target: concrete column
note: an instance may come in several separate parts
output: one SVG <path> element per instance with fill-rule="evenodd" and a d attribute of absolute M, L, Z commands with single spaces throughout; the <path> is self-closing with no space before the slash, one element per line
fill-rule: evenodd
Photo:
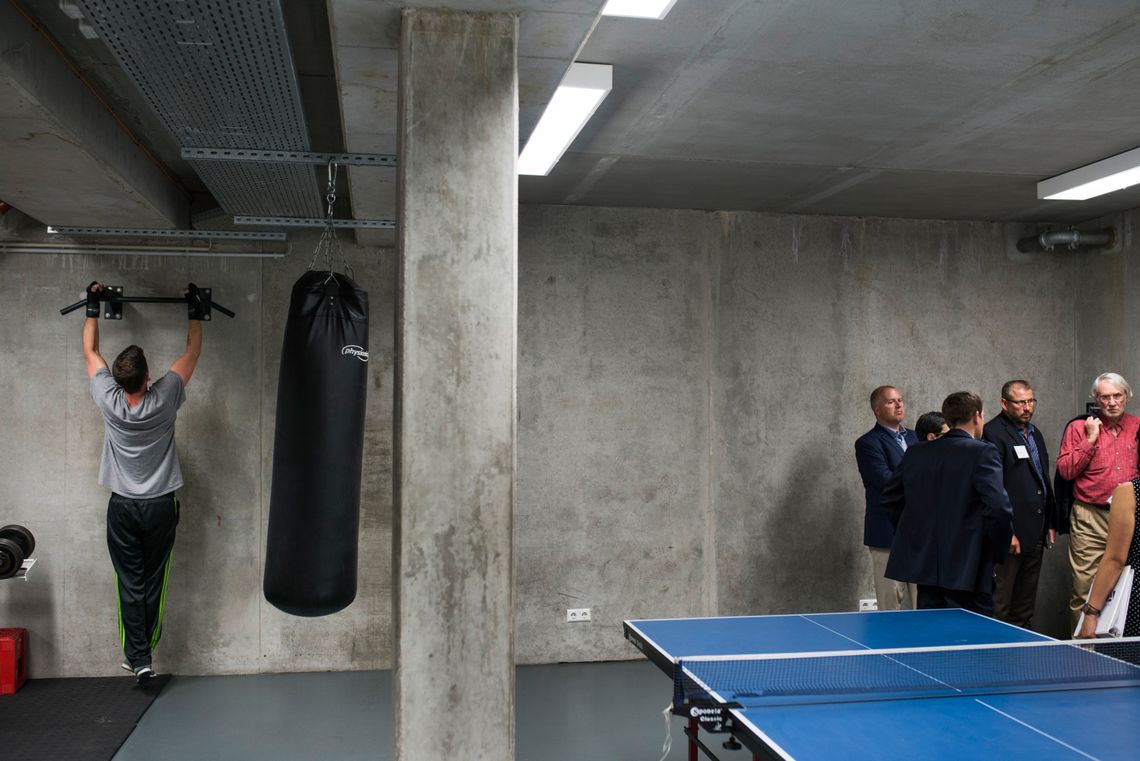
<path fill-rule="evenodd" d="M 517 321 L 517 19 L 512 15 L 410 9 L 403 12 L 399 92 L 399 239 L 393 600 L 395 627 L 394 697 L 396 758 L 402 761 L 436 761 L 447 758 L 509 761 L 514 758 L 514 669 L 512 565 L 512 510 L 515 463 L 515 400 Z"/>

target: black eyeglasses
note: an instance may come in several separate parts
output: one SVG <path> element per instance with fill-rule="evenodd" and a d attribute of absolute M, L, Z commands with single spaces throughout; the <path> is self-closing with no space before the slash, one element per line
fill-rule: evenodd
<path fill-rule="evenodd" d="M 1008 398 L 1004 400 L 1009 404 L 1020 407 L 1023 407 L 1029 405 L 1036 405 L 1038 401 L 1037 399 L 1033 398 L 1022 400 L 1013 400 Z"/>

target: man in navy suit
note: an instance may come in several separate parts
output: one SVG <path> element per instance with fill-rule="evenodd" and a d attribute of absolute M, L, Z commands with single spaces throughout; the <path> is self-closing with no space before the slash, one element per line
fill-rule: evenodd
<path fill-rule="evenodd" d="M 887 385 L 876 388 L 870 395 L 870 405 L 876 419 L 875 427 L 855 441 L 856 462 L 864 485 L 866 505 L 864 533 L 864 543 L 868 548 L 872 559 L 875 593 L 879 610 L 909 609 L 914 607 L 913 589 L 887 578 L 884 573 L 895 530 L 880 503 L 882 490 L 900 463 L 907 448 L 918 442 L 916 435 L 902 425 L 906 410 L 904 401 L 897 387 Z"/>
<path fill-rule="evenodd" d="M 1037 403 L 1031 386 L 1025 380 L 1010 380 L 1002 386 L 1000 403 L 1003 411 L 985 425 L 983 438 L 997 446 L 1003 469 L 1004 485 L 1013 509 L 1015 535 L 1006 561 L 998 567 L 995 575 L 994 614 L 996 618 L 1026 628 L 1030 627 L 1034 613 L 1039 576 L 1045 548 L 1051 547 L 1056 537 L 1057 519 L 1049 469 L 1050 461 L 1043 436 L 1031 422 Z"/>
<path fill-rule="evenodd" d="M 910 448 L 882 494 L 882 504 L 897 529 L 885 573 L 890 578 L 917 584 L 917 608 L 959 607 L 983 613 L 992 612 L 993 566 L 1003 561 L 1010 550 L 1013 537 L 1013 512 L 1003 485 L 1002 465 L 996 447 L 979 439 L 984 435 L 983 402 L 978 395 L 966 391 L 950 394 L 943 402 L 942 413 L 950 429 L 942 438 Z"/>

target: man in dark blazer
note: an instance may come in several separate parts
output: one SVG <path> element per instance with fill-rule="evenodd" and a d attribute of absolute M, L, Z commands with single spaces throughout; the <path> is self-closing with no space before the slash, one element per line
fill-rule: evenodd
<path fill-rule="evenodd" d="M 885 577 L 886 564 L 894 533 L 894 529 L 886 513 L 881 507 L 881 492 L 902 459 L 908 447 L 918 442 L 916 435 L 902 425 L 906 410 L 904 401 L 898 389 L 892 386 L 880 386 L 870 394 L 870 405 L 876 420 L 875 426 L 855 442 L 856 461 L 865 489 L 865 511 L 864 544 L 868 547 L 872 560 L 875 592 L 879 611 L 914 608 L 913 589 Z"/>
<path fill-rule="evenodd" d="M 984 427 L 982 398 L 965 391 L 952 393 L 943 402 L 942 413 L 950 430 L 940 438 L 909 449 L 884 490 L 881 503 L 897 527 L 886 570 L 888 578 L 917 584 L 917 608 L 959 607 L 983 613 L 991 613 L 994 563 L 1001 563 L 1008 554 L 1013 536 L 1012 508 L 1003 486 L 1001 464 L 996 447 L 980 440 Z"/>
<path fill-rule="evenodd" d="M 986 424 L 983 437 L 997 447 L 1002 463 L 1004 485 L 1012 506 L 1015 535 L 1006 561 L 997 567 L 995 575 L 994 614 L 996 618 L 1030 629 L 1035 606 L 1039 575 L 1045 548 L 1051 547 L 1056 537 L 1056 510 L 1050 475 L 1050 462 L 1044 439 L 1031 422 L 1036 409 L 1036 400 L 1030 384 L 1024 380 L 1010 380 L 1002 386 L 1000 403 L 1003 411 Z"/>

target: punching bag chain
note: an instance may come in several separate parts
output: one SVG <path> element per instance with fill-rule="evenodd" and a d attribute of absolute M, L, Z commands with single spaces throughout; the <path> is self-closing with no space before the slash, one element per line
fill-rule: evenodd
<path fill-rule="evenodd" d="M 325 197 L 327 202 L 325 224 L 311 260 L 308 269 L 312 270 L 321 254 L 324 253 L 325 267 L 329 272 L 329 278 L 335 279 L 332 269 L 332 252 L 334 247 L 346 273 L 350 278 L 354 278 L 354 273 L 345 259 L 334 225 L 334 208 L 336 200 L 336 181 L 339 167 L 335 161 L 330 160 L 328 164 L 328 180 Z"/>

